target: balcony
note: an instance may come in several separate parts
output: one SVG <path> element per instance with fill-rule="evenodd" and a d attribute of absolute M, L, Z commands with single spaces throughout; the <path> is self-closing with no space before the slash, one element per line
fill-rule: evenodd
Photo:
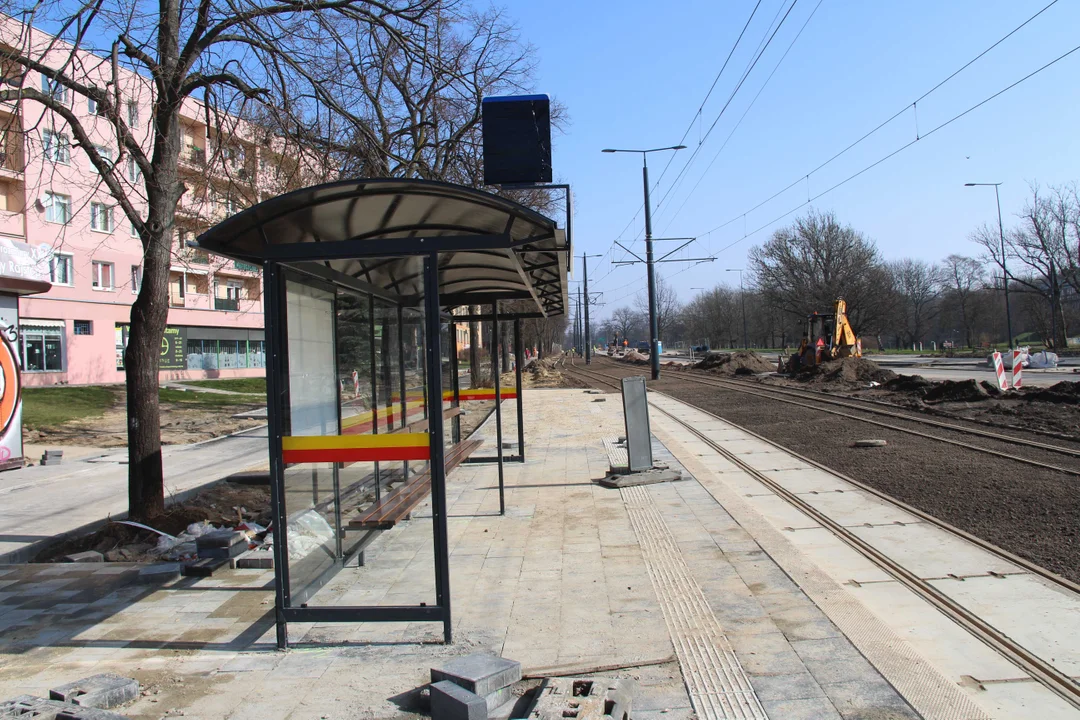
<path fill-rule="evenodd" d="M 226 298 L 214 297 L 214 309 L 224 311 L 239 311 L 239 298 Z"/>
<path fill-rule="evenodd" d="M 191 166 L 202 168 L 206 166 L 206 149 L 195 146 L 187 146 L 181 152 L 181 163 Z"/>

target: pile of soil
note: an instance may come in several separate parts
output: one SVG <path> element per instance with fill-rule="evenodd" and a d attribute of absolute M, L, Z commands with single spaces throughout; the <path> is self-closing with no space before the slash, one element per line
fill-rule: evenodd
<path fill-rule="evenodd" d="M 206 489 L 187 501 L 169 506 L 164 514 L 145 524 L 173 536 L 179 535 L 191 524 L 205 521 L 219 527 L 233 527 L 244 521 L 251 520 L 265 527 L 271 523 L 270 486 L 223 482 Z M 108 562 L 142 562 L 157 559 L 151 552 L 156 546 L 160 535 L 126 525 L 110 522 L 99 530 L 83 536 L 68 538 L 46 548 L 34 558 L 33 562 L 62 562 L 65 555 L 92 550 L 102 553 Z"/>
<path fill-rule="evenodd" d="M 649 362 L 649 357 L 635 350 L 630 350 L 621 357 L 617 358 L 619 361 L 641 365 L 648 364 Z"/>
<path fill-rule="evenodd" d="M 893 371 L 883 368 L 871 360 L 864 358 L 849 357 L 823 363 L 800 370 L 797 376 L 799 380 L 810 384 L 823 385 L 854 385 L 865 386 L 871 382 L 884 383 L 897 379 L 897 375 Z"/>
<path fill-rule="evenodd" d="M 890 391 L 921 394 L 935 384 L 920 375 L 900 375 L 884 383 L 884 388 Z"/>
<path fill-rule="evenodd" d="M 1047 388 L 1032 388 L 1024 394 L 1024 400 L 1048 402 L 1058 404 L 1080 404 L 1080 381 L 1063 381 Z"/>
<path fill-rule="evenodd" d="M 945 380 L 926 390 L 923 395 L 923 400 L 928 403 L 943 402 L 974 402 L 987 400 L 989 395 L 986 389 L 977 381 L 973 379 L 959 381 Z"/>
<path fill-rule="evenodd" d="M 753 351 L 738 351 L 731 353 L 710 353 L 693 367 L 694 369 L 706 371 L 717 374 L 730 375 L 747 375 L 774 372 L 776 368 L 775 364 Z"/>

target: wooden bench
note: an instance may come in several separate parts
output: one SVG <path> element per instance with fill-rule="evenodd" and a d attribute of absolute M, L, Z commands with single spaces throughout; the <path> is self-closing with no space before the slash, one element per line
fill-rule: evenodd
<path fill-rule="evenodd" d="M 352 529 L 388 529 L 407 517 L 431 492 L 431 480 L 429 472 L 423 472 L 407 480 L 401 485 L 382 496 L 381 499 L 349 521 L 348 527 Z M 473 439 L 461 442 L 449 449 L 445 457 L 445 467 L 447 472 L 457 467 L 481 445 L 481 441 Z"/>

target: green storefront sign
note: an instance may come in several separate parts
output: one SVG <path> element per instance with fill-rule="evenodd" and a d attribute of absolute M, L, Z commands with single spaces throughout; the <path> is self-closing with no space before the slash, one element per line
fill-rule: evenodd
<path fill-rule="evenodd" d="M 162 337 L 159 370 L 183 370 L 186 366 L 186 359 L 185 350 L 187 342 L 187 327 L 167 326 Z M 128 345 L 129 325 L 125 324 L 117 324 L 117 370 L 123 370 L 123 354 L 122 349 Z"/>

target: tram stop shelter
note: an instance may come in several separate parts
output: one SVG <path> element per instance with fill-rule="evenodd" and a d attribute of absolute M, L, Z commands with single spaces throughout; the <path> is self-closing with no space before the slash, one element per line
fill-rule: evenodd
<path fill-rule="evenodd" d="M 566 280 L 572 256 L 568 235 L 554 221 L 515 202 L 479 190 L 433 181 L 365 178 L 314 186 L 269 199 L 226 219 L 197 238 L 199 248 L 263 267 L 267 352 L 267 400 L 278 646 L 288 646 L 287 622 L 442 622 L 445 642 L 452 640 L 445 474 L 464 461 L 499 463 L 500 511 L 505 511 L 502 477 L 503 460 L 525 460 L 521 415 L 521 318 L 562 315 L 568 306 Z M 343 597 L 320 597 L 320 589 L 345 568 L 365 566 L 365 549 L 384 531 L 407 518 L 431 494 L 431 517 L 414 516 L 410 521 L 432 523 L 432 581 L 421 596 L 383 598 L 381 603 L 367 604 L 363 586 Z M 498 352 L 491 352 L 495 388 L 462 388 L 458 373 L 457 322 L 513 322 L 517 362 L 516 389 L 500 388 Z M 487 400 L 495 406 L 498 446 L 478 458 L 479 442 L 461 438 L 461 413 L 464 400 Z M 517 397 L 518 441 L 514 457 L 503 457 L 501 399 Z M 396 558 L 379 555 L 380 571 L 393 572 Z"/>

